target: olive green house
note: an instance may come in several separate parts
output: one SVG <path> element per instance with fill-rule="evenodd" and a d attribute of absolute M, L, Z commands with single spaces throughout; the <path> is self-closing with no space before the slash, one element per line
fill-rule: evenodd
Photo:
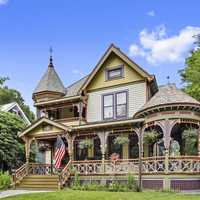
<path fill-rule="evenodd" d="M 143 188 L 158 189 L 200 189 L 200 136 L 199 132 L 200 120 L 200 103 L 179 89 L 173 83 L 158 87 L 155 76 L 148 73 L 133 61 L 112 43 L 103 55 L 89 75 L 66 87 L 63 84 L 55 70 L 51 56 L 47 71 L 42 77 L 33 93 L 33 99 L 37 112 L 37 120 L 20 133 L 19 137 L 24 140 L 26 148 L 26 163 L 12 174 L 15 187 L 28 188 L 60 188 L 67 187 L 73 179 L 74 173 L 78 173 L 82 183 L 93 180 L 103 184 L 108 183 L 114 175 L 119 181 L 126 181 L 128 173 L 132 173 L 138 181 L 139 169 L 142 177 L 141 183 Z M 67 147 L 60 171 L 54 168 L 55 142 L 59 134 Z M 37 155 L 34 162 L 30 160 L 33 146 L 37 146 Z M 66 68 L 66 78 L 70 74 Z"/>

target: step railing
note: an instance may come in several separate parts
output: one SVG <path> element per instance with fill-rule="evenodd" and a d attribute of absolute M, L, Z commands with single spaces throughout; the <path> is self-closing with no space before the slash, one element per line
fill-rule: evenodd
<path fill-rule="evenodd" d="M 72 162 L 70 159 L 68 163 L 59 174 L 59 178 L 58 189 L 61 189 L 66 183 L 70 178 L 72 171 L 71 173 Z"/>
<path fill-rule="evenodd" d="M 28 163 L 23 164 L 20 168 L 19 168 L 16 170 L 12 170 L 12 184 L 14 188 L 15 188 L 18 183 L 28 174 Z"/>

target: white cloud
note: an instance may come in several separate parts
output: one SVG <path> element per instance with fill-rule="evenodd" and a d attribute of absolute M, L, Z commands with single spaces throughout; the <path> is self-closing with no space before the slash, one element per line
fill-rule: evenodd
<path fill-rule="evenodd" d="M 8 0 L 0 0 L 0 5 L 4 5 L 8 3 Z"/>
<path fill-rule="evenodd" d="M 147 15 L 153 17 L 156 15 L 154 10 L 150 10 L 152 11 L 147 12 Z"/>
<path fill-rule="evenodd" d="M 82 75 L 82 72 L 81 71 L 77 69 L 73 69 L 72 72 L 73 74 L 78 75 Z"/>
<path fill-rule="evenodd" d="M 166 28 L 164 25 L 161 25 L 157 27 L 153 31 L 149 31 L 146 29 L 142 30 L 139 34 L 139 39 L 140 43 L 139 45 L 135 44 L 131 44 L 129 48 L 129 52 L 130 56 L 141 56 L 145 58 L 148 62 L 156 64 L 158 63 L 167 62 L 182 62 L 185 58 L 191 48 L 192 48 L 195 41 L 194 35 L 200 34 L 200 27 L 196 27 L 188 26 L 180 30 L 178 34 L 170 36 L 167 35 Z"/>

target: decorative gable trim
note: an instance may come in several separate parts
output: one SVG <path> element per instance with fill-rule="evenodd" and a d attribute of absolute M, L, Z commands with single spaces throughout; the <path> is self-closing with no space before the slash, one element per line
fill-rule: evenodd
<path fill-rule="evenodd" d="M 35 128 L 43 123 L 47 123 L 48 124 L 56 127 L 61 129 L 65 131 L 70 131 L 70 128 L 64 125 L 54 121 L 48 119 L 48 118 L 43 117 L 41 118 L 36 121 L 31 125 L 24 130 L 23 132 L 19 133 L 19 137 L 21 137 L 27 134 Z"/>
<path fill-rule="evenodd" d="M 79 91 L 84 90 L 89 84 L 92 80 L 93 78 L 99 70 L 105 61 L 109 56 L 111 53 L 115 53 L 118 56 L 130 66 L 139 74 L 143 77 L 147 79 L 147 80 L 151 82 L 151 81 L 155 79 L 155 77 L 149 74 L 133 61 L 129 58 L 118 48 L 113 44 L 110 45 L 110 46 L 101 58 L 95 67 L 86 80 L 82 86 Z"/>

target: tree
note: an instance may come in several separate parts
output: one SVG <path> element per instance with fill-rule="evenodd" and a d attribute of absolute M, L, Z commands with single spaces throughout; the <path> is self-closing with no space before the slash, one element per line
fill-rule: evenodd
<path fill-rule="evenodd" d="M 196 37 L 197 39 L 196 44 L 196 48 L 192 51 L 191 52 L 190 56 L 186 59 L 185 64 L 186 65 L 185 69 L 179 71 L 182 80 L 185 84 L 184 89 L 184 91 L 196 99 L 200 101 L 200 62 L 200 35 Z"/>
<path fill-rule="evenodd" d="M 21 140 L 18 136 L 18 133 L 25 127 L 25 123 L 24 122 L 21 118 L 14 114 L 6 112 L 0 112 L 0 169 L 3 170 L 9 170 L 13 168 L 17 168 L 24 163 L 25 159 L 24 146 Z"/>
<path fill-rule="evenodd" d="M 24 100 L 21 95 L 20 92 L 14 89 L 11 89 L 4 85 L 5 83 L 9 78 L 7 77 L 0 77 L 0 105 L 1 105 L 13 102 L 17 102 L 20 106 L 30 121 L 32 121 L 36 118 L 35 117 L 34 113 L 30 110 L 29 106 L 24 103 Z"/>

